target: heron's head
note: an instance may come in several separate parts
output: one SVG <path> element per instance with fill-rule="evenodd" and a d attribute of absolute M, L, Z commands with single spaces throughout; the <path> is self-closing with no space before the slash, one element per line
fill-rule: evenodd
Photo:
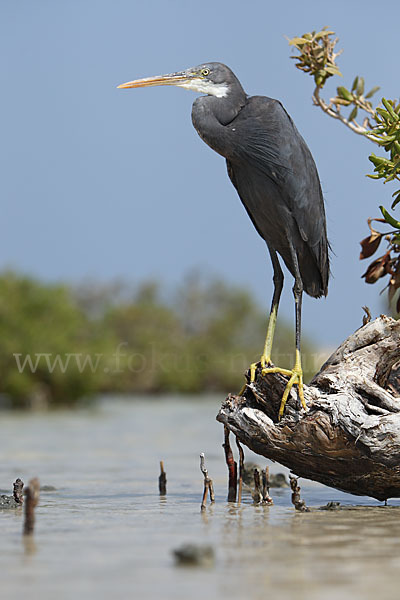
<path fill-rule="evenodd" d="M 181 71 L 165 75 L 135 80 L 119 85 L 118 88 L 131 88 L 164 85 L 171 85 L 222 98 L 227 96 L 233 87 L 241 86 L 239 81 L 230 69 L 226 65 L 216 62 L 209 62 Z"/>

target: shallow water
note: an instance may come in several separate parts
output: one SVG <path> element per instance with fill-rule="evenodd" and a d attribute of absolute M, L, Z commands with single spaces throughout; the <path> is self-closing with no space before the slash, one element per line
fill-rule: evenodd
<path fill-rule="evenodd" d="M 324 600 L 342 598 L 391 600 L 397 596 L 400 561 L 400 500 L 392 500 L 386 508 L 373 499 L 352 496 L 301 479 L 302 497 L 314 508 L 335 500 L 345 506 L 367 505 L 354 510 L 295 512 L 291 504 L 289 489 L 271 489 L 274 507 L 254 506 L 249 495 L 245 495 L 241 506 L 226 503 L 226 469 L 221 445 L 223 436 L 222 426 L 215 421 L 220 398 L 182 399 L 164 398 L 160 400 L 102 400 L 93 409 L 37 414 L 2 413 L 0 426 L 3 454 L 0 469 L 0 488 L 10 494 L 13 480 L 20 476 L 25 482 L 37 475 L 43 485 L 56 486 L 56 491 L 41 494 L 33 543 L 26 544 L 22 538 L 22 510 L 0 511 L 2 537 L 1 554 L 1 598 L 12 600 L 28 595 L 42 600 L 85 599 L 170 598 L 177 599 L 254 599 L 270 597 Z M 215 565 L 208 567 L 177 567 L 171 551 L 187 542 L 212 545 L 215 552 Z M 203 479 L 199 469 L 199 454 L 206 453 L 206 463 L 216 491 L 216 503 L 200 514 Z M 165 462 L 168 495 L 164 498 L 158 496 L 159 459 Z M 266 464 L 263 458 L 246 451 L 246 458 Z M 279 465 L 272 464 L 271 472 L 284 471 Z"/>

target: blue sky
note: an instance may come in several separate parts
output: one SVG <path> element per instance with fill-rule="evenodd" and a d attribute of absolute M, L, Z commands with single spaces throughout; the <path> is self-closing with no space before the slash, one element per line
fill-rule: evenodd
<path fill-rule="evenodd" d="M 141 90 L 116 90 L 118 84 L 131 79 L 174 71 L 207 61 L 223 61 L 232 68 L 249 94 L 262 94 L 281 99 L 310 147 L 318 167 L 327 204 L 328 231 L 334 253 L 332 260 L 333 275 L 327 300 L 304 299 L 304 330 L 326 346 L 337 344 L 362 323 L 362 305 L 368 304 L 375 315 L 385 309 L 378 285 L 367 286 L 360 277 L 367 265 L 358 260 L 359 241 L 367 235 L 366 218 L 377 215 L 379 203 L 390 205 L 391 189 L 364 177 L 371 169 L 367 157 L 374 147 L 325 115 L 311 104 L 312 80 L 294 68 L 285 36 L 294 36 L 327 24 L 337 32 L 344 52 L 339 63 L 347 83 L 357 74 L 365 75 L 367 86 L 380 85 L 387 97 L 398 96 L 398 2 L 388 0 L 380 10 L 375 2 L 295 2 L 243 1 L 109 0 L 20 0 L 0 3 L 0 35 L 2 95 L 1 193 L 3 206 L 3 225 L 0 240 L 0 267 L 11 267 L 47 280 L 78 282 L 88 277 L 105 281 L 120 277 L 132 282 L 157 277 L 172 286 L 194 267 L 248 288 L 268 310 L 272 292 L 272 271 L 264 242 L 257 235 L 227 177 L 224 161 L 202 142 L 191 125 L 190 110 L 196 94 L 177 88 L 152 88 Z M 288 275 L 280 312 L 289 319 L 293 319 L 292 278 Z M 333 95 L 334 83 L 325 95 Z"/>

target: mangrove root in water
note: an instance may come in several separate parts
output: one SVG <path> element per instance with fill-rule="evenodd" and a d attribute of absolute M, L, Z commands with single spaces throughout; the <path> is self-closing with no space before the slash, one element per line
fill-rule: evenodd
<path fill-rule="evenodd" d="M 208 471 L 205 466 L 205 457 L 204 453 L 200 453 L 200 469 L 203 474 L 204 478 L 204 487 L 202 501 L 201 505 L 201 509 L 203 512 L 206 508 L 207 493 L 209 493 L 211 503 L 215 502 L 215 496 L 214 492 L 213 483 L 211 479 L 208 474 Z"/>
<path fill-rule="evenodd" d="M 230 431 L 226 426 L 224 429 L 224 442 L 223 446 L 225 453 L 226 462 L 228 469 L 228 502 L 236 502 L 237 488 L 237 464 L 234 459 L 232 450 L 230 445 L 229 438 Z"/>
<path fill-rule="evenodd" d="M 163 461 L 160 461 L 160 466 L 159 487 L 159 494 L 162 495 L 166 495 L 167 491 L 166 486 L 167 481 L 166 474 L 164 469 L 164 465 Z"/>
<path fill-rule="evenodd" d="M 309 512 L 309 508 L 306 505 L 305 501 L 300 498 L 300 493 L 301 489 L 298 483 L 298 478 L 290 475 L 289 477 L 290 481 L 290 485 L 292 492 L 291 500 L 293 505 L 294 505 L 295 509 L 301 512 Z"/>
<path fill-rule="evenodd" d="M 266 468 L 262 470 L 262 480 L 263 490 L 262 495 L 263 499 L 263 503 L 270 505 L 272 505 L 273 501 L 269 493 L 270 484 L 269 471 L 269 467 L 267 466 Z"/>
<path fill-rule="evenodd" d="M 244 452 L 242 447 L 239 442 L 238 438 L 236 438 L 236 442 L 239 454 L 239 473 L 238 494 L 238 501 L 239 505 L 241 503 L 242 495 L 243 484 L 244 462 Z"/>
<path fill-rule="evenodd" d="M 252 494 L 252 497 L 255 504 L 257 504 L 261 503 L 262 499 L 261 487 L 260 482 L 260 473 L 258 468 L 254 468 L 254 490 Z"/>
<path fill-rule="evenodd" d="M 14 499 L 17 504 L 22 505 L 23 503 L 23 491 L 24 485 L 23 481 L 19 478 L 17 478 L 13 484 L 13 495 Z"/>

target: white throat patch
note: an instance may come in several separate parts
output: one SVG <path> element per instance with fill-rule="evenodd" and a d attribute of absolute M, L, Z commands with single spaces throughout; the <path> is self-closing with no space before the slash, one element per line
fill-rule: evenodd
<path fill-rule="evenodd" d="M 190 90 L 215 96 L 219 98 L 222 98 L 227 96 L 229 88 L 226 84 L 215 84 L 204 80 L 200 78 L 196 78 L 184 83 L 178 84 L 177 83 L 177 87 L 181 87 Z"/>

